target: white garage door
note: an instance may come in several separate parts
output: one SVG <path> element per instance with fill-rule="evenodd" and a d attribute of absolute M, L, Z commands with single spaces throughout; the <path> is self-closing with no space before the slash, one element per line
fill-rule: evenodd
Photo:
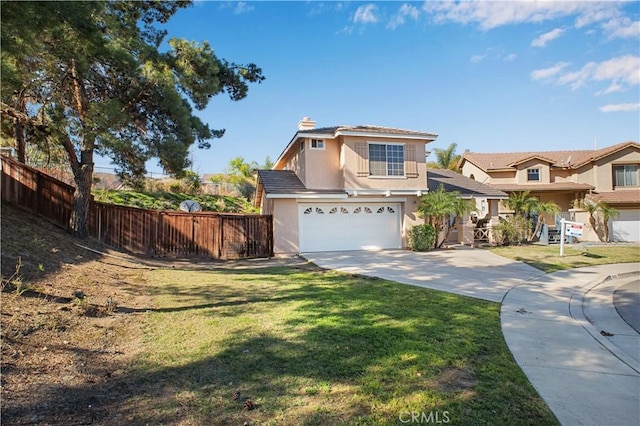
<path fill-rule="evenodd" d="M 612 240 L 618 242 L 636 242 L 640 241 L 640 210 L 635 209 L 631 210 L 619 210 L 619 215 L 611 221 L 611 230 Z"/>
<path fill-rule="evenodd" d="M 401 248 L 401 234 L 400 205 L 395 203 L 344 203 L 340 204 L 299 204 L 300 244 L 300 251 L 304 252 L 395 248 Z"/>

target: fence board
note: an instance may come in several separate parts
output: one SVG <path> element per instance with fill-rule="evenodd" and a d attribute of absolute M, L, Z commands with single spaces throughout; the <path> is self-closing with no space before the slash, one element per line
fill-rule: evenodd
<path fill-rule="evenodd" d="M 88 220 L 89 233 L 91 237 L 112 247 L 129 251 L 133 253 L 158 256 L 201 257 L 229 259 L 242 258 L 269 257 L 273 255 L 273 223 L 271 215 L 250 215 L 207 212 L 194 213 L 150 210 L 92 202 Z M 1 187 L 2 199 L 21 206 L 44 216 L 67 229 L 73 206 L 74 187 L 7 157 L 1 157 L 2 172 Z"/>

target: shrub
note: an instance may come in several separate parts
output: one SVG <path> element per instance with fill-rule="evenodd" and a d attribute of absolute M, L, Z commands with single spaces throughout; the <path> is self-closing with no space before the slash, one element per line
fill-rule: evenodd
<path fill-rule="evenodd" d="M 519 215 L 507 217 L 506 219 L 501 219 L 499 224 L 493 227 L 493 233 L 494 243 L 498 245 L 503 245 L 520 244 L 526 240 L 531 231 L 532 227 L 531 221 Z"/>
<path fill-rule="evenodd" d="M 434 248 L 436 237 L 435 227 L 429 224 L 425 224 L 421 225 L 416 225 L 411 228 L 408 233 L 408 244 L 410 249 L 414 251 L 426 251 Z"/>

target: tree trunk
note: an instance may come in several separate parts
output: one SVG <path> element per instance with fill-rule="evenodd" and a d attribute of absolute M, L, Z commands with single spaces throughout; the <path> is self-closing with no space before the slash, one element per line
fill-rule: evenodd
<path fill-rule="evenodd" d="M 609 233 L 608 218 L 604 217 L 606 218 L 603 218 L 603 222 L 604 238 L 604 242 L 609 242 Z"/>
<path fill-rule="evenodd" d="M 16 142 L 17 160 L 21 163 L 26 164 L 26 152 L 25 139 L 24 135 L 25 131 L 23 124 L 17 119 L 15 121 L 15 136 Z"/>
<path fill-rule="evenodd" d="M 602 232 L 601 231 L 597 226 L 596 217 L 595 219 L 594 215 L 590 215 L 589 220 L 590 224 L 596 235 L 601 242 L 603 242 Z"/>
<path fill-rule="evenodd" d="M 92 197 L 91 193 L 92 185 L 93 166 L 92 162 L 87 164 L 83 164 L 78 168 L 74 168 L 74 179 L 76 186 L 74 194 L 73 209 L 70 220 L 70 227 L 72 234 L 78 238 L 85 238 L 89 236 L 88 224 L 89 214 L 92 201 Z"/>
<path fill-rule="evenodd" d="M 79 74 L 74 60 L 72 60 L 70 70 L 72 79 L 73 95 L 76 105 L 77 111 L 82 127 L 82 137 L 80 145 L 80 158 L 78 159 L 73 142 L 68 137 L 64 141 L 64 145 L 70 160 L 74 176 L 76 187 L 74 195 L 73 209 L 70 220 L 70 227 L 73 235 L 79 238 L 85 238 L 89 236 L 88 227 L 88 223 L 89 213 L 92 201 L 91 190 L 92 186 L 93 170 L 94 139 L 91 132 L 87 131 L 85 127 L 88 108 L 88 102 L 86 92 L 82 78 Z"/>

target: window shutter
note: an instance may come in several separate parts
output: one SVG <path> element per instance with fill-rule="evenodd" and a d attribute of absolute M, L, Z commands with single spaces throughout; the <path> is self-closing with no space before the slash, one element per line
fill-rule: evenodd
<path fill-rule="evenodd" d="M 407 178 L 418 178 L 418 172 L 416 158 L 416 149 L 415 145 L 405 145 L 405 174 Z"/>
<path fill-rule="evenodd" d="M 357 176 L 362 177 L 369 176 L 368 146 L 367 142 L 357 142 L 355 145 L 355 149 L 357 156 Z"/>

